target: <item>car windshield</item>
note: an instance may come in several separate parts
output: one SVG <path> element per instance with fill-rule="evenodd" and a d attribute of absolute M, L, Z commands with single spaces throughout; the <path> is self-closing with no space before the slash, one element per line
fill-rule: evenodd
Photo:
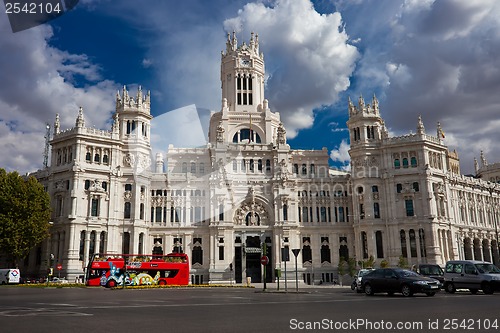
<path fill-rule="evenodd" d="M 422 274 L 433 275 L 444 275 L 444 273 L 440 266 L 425 266 L 420 269 Z"/>
<path fill-rule="evenodd" d="M 475 266 L 480 273 L 491 273 L 500 274 L 500 269 L 495 266 L 492 264 L 476 264 Z"/>
<path fill-rule="evenodd" d="M 410 277 L 417 276 L 417 277 L 420 275 L 415 272 L 407 270 L 398 270 L 397 273 L 400 277 Z"/>
<path fill-rule="evenodd" d="M 361 277 L 367 274 L 373 270 L 361 270 L 358 272 L 358 276 Z"/>

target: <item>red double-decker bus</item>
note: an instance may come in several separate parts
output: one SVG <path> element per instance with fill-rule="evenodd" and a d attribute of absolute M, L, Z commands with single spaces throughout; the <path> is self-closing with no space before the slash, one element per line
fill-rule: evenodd
<path fill-rule="evenodd" d="M 165 255 L 161 255 L 107 254 L 95 254 L 90 258 L 86 273 L 86 286 L 104 286 L 110 288 L 118 286 L 159 285 L 188 285 L 189 281 L 189 266 L 188 255 L 181 253 L 173 253 Z"/>

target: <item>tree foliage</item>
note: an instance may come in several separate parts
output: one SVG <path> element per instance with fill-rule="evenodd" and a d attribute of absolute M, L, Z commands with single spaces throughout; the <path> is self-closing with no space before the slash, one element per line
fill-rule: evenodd
<path fill-rule="evenodd" d="M 406 258 L 402 256 L 399 257 L 398 265 L 396 265 L 400 268 L 402 268 L 407 269 L 409 266 L 408 262 Z"/>
<path fill-rule="evenodd" d="M 6 254 L 10 262 L 15 265 L 19 259 L 25 258 L 33 247 L 39 244 L 48 236 L 48 232 L 50 216 L 50 198 L 36 178 L 32 177 L 23 178 L 16 172 L 7 173 L 4 169 L 0 169 L 0 253 Z"/>

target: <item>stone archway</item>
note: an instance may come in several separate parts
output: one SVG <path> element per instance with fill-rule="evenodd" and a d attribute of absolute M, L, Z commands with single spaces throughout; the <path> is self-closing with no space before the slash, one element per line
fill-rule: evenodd
<path fill-rule="evenodd" d="M 259 226 L 264 226 L 269 225 L 269 215 L 263 203 L 253 200 L 247 200 L 242 203 L 239 208 L 235 211 L 234 220 L 234 225 Z"/>

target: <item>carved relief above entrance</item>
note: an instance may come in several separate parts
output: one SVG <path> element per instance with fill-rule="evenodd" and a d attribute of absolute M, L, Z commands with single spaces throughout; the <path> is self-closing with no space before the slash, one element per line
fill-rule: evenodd
<path fill-rule="evenodd" d="M 234 218 L 234 223 L 237 225 L 255 226 L 268 225 L 269 223 L 269 219 L 268 214 L 263 204 L 259 202 L 251 201 L 247 201 L 242 203 L 240 207 L 236 210 Z"/>

